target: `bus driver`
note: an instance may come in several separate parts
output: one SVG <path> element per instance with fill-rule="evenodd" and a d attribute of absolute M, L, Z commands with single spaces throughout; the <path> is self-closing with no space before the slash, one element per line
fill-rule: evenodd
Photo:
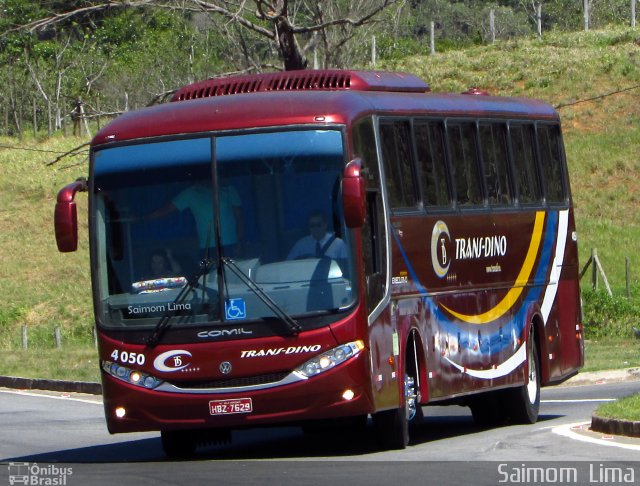
<path fill-rule="evenodd" d="M 327 257 L 335 260 L 342 261 L 347 260 L 347 249 L 343 240 L 337 237 L 334 233 L 327 231 L 328 225 L 325 215 L 320 211 L 314 211 L 309 216 L 308 223 L 309 235 L 303 237 L 295 243 L 287 257 L 288 260 L 307 258 L 320 258 Z"/>

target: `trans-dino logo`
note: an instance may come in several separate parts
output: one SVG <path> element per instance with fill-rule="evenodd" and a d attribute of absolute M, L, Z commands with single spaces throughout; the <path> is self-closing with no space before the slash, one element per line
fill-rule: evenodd
<path fill-rule="evenodd" d="M 451 255 L 448 254 L 447 247 L 451 241 L 449 230 L 445 222 L 438 220 L 433 227 L 431 242 L 431 258 L 434 271 L 439 278 L 444 278 L 448 273 L 451 261 Z"/>

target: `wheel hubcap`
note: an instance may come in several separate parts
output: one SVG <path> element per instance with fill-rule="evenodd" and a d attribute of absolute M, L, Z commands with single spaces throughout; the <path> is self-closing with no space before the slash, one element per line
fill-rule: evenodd
<path fill-rule="evenodd" d="M 405 374 L 405 400 L 407 412 L 407 418 L 409 421 L 413 419 L 417 412 L 417 394 L 415 386 L 415 381 L 413 377 Z"/>
<path fill-rule="evenodd" d="M 528 355 L 528 366 L 529 370 L 528 379 L 527 390 L 530 403 L 533 404 L 536 402 L 538 390 L 537 387 L 537 376 L 536 363 L 533 355 L 533 351 L 534 350 L 530 349 Z"/>

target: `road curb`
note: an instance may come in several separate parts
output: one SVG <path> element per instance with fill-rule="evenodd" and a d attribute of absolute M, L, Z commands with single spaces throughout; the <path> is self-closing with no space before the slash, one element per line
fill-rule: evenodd
<path fill-rule="evenodd" d="M 591 428 L 594 431 L 611 435 L 620 435 L 630 437 L 640 437 L 640 421 L 631 421 L 619 419 L 601 417 L 596 414 L 592 415 Z"/>
<path fill-rule="evenodd" d="M 640 380 L 640 368 L 624 368 L 622 369 L 597 371 L 593 372 L 581 372 L 562 383 L 560 386 L 575 386 L 630 381 L 636 381 Z"/>
<path fill-rule="evenodd" d="M 24 389 L 33 390 L 31 389 L 76 393 L 81 393 L 97 395 L 102 395 L 102 388 L 101 383 L 43 379 L 35 379 L 7 376 L 0 376 L 0 387 L 16 389 Z"/>

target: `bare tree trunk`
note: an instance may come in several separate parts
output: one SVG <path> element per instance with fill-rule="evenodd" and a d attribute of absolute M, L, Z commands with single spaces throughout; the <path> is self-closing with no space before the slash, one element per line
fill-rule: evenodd
<path fill-rule="evenodd" d="M 308 62 L 302 54 L 298 45 L 292 28 L 287 19 L 280 19 L 276 25 L 277 37 L 279 48 L 283 58 L 285 71 L 298 70 L 306 69 Z"/>

